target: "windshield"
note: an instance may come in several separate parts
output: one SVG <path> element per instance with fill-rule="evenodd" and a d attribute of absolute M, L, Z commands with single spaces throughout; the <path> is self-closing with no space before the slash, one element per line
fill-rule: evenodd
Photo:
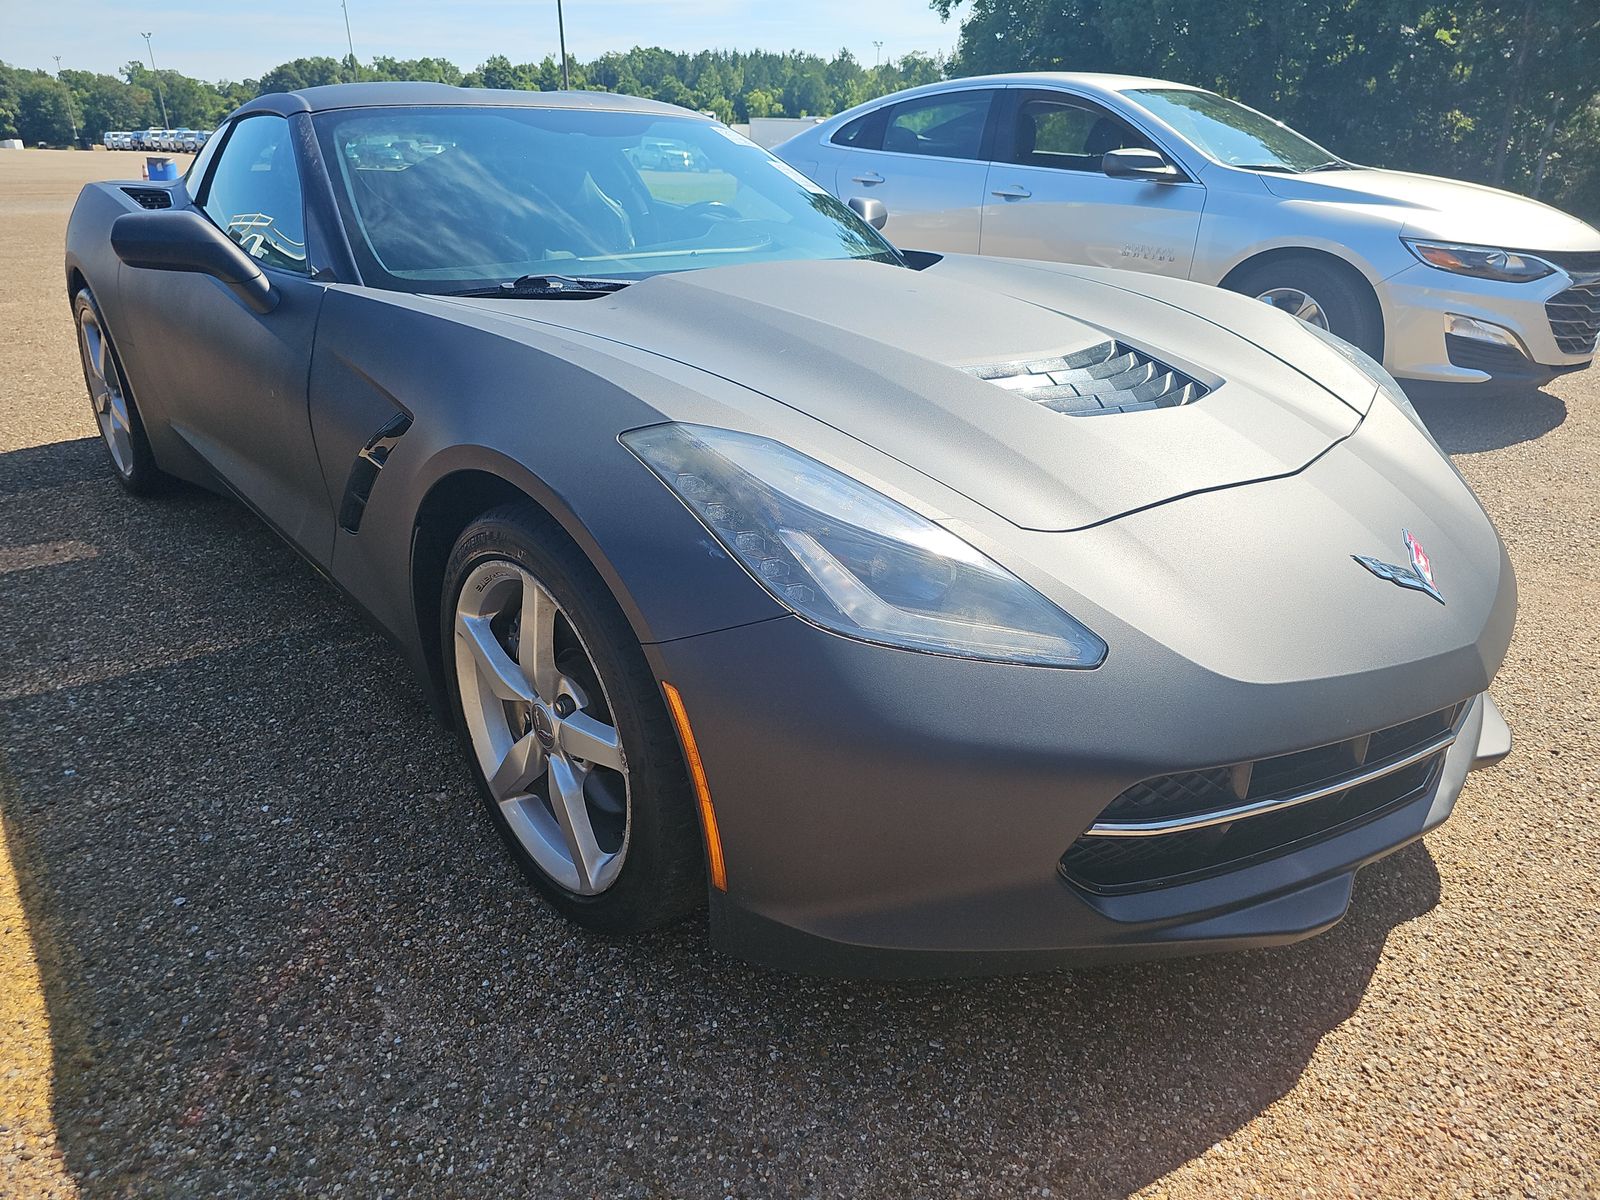
<path fill-rule="evenodd" d="M 460 290 L 538 274 L 633 279 L 657 273 L 763 261 L 861 258 L 900 261 L 888 243 L 848 208 L 781 162 L 713 120 L 644 113 L 488 106 L 346 110 L 323 113 L 314 119 L 351 241 L 367 283 L 391 289 L 434 292 Z"/>
<path fill-rule="evenodd" d="M 1182 89 L 1136 89 L 1125 93 L 1216 161 L 1235 166 L 1296 173 L 1323 167 L 1342 165 L 1338 157 L 1284 125 L 1241 104 L 1210 92 Z"/>

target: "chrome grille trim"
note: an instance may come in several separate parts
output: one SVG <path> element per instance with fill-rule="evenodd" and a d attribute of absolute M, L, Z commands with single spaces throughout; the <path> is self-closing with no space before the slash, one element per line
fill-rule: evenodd
<path fill-rule="evenodd" d="M 1459 721 L 1453 727 L 1409 751 L 1333 778 L 1312 788 L 1282 794 L 1222 809 L 1161 820 L 1137 822 L 1098 822 L 1082 833 L 1082 837 L 1150 837 L 1201 829 L 1291 808 L 1365 785 L 1419 763 L 1449 748 L 1458 737 L 1461 726 Z"/>

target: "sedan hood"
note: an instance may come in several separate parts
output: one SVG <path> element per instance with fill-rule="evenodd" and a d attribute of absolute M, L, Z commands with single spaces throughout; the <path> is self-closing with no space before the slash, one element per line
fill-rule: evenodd
<path fill-rule="evenodd" d="M 1518 249 L 1554 251 L 1600 251 L 1600 233 L 1586 223 L 1540 202 L 1487 186 L 1406 172 L 1361 168 L 1350 170 L 1332 170 L 1299 175 L 1260 175 L 1266 189 L 1282 199 L 1389 208 L 1406 235 L 1432 237 L 1473 244 L 1508 245 Z"/>
<path fill-rule="evenodd" d="M 1211 289 L 1167 282 L 1162 299 L 1141 292 L 1142 278 L 1121 272 L 1057 271 L 1030 264 L 952 257 L 922 271 L 863 261 L 796 262 L 711 269 L 652 277 L 611 296 L 583 301 L 482 301 L 503 313 L 605 338 L 713 374 L 818 420 L 901 461 L 1022 528 L 1055 531 L 1082 528 L 1186 494 L 1295 473 L 1355 429 L 1375 394 L 1372 382 L 1281 314 Z M 1200 399 L 1177 407 L 1072 416 L 984 377 L 1000 366 L 1058 359 L 1110 342 L 1145 355 L 1196 384 Z M 751 408 L 752 428 L 760 429 L 760 406 Z"/>

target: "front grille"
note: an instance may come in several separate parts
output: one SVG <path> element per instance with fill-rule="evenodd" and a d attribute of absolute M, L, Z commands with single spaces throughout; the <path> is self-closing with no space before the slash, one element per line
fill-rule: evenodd
<path fill-rule="evenodd" d="M 1597 336 L 1600 336 L 1600 279 L 1569 288 L 1546 301 L 1546 312 L 1557 344 L 1563 353 L 1576 355 L 1592 353 L 1596 347 Z"/>
<path fill-rule="evenodd" d="M 1570 252 L 1525 251 L 1527 253 L 1551 263 L 1576 278 L 1588 275 L 1600 274 L 1600 251 Z"/>
<path fill-rule="evenodd" d="M 1118 796 L 1061 858 L 1061 871 L 1072 882 L 1094 892 L 1115 893 L 1169 886 L 1279 855 L 1372 818 L 1417 796 L 1433 783 L 1464 707 L 1459 705 L 1370 734 L 1298 752 L 1234 765 L 1170 774 L 1136 784 Z"/>
<path fill-rule="evenodd" d="M 1200 399 L 1208 390 L 1201 383 L 1134 348 L 1109 340 L 1081 350 L 1050 358 L 963 367 L 966 372 L 1058 412 L 1075 416 L 1099 415 L 1179 406 Z"/>
<path fill-rule="evenodd" d="M 125 187 L 123 191 L 146 209 L 167 209 L 172 207 L 172 197 L 170 192 L 165 189 L 155 188 Z"/>

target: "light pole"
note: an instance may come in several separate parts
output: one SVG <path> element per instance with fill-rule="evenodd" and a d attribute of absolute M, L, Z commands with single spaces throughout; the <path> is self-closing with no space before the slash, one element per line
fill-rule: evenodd
<path fill-rule="evenodd" d="M 874 40 L 875 52 L 875 67 L 881 66 L 881 52 L 883 44 L 882 40 Z"/>
<path fill-rule="evenodd" d="M 146 42 L 152 70 L 156 83 L 162 111 L 164 127 L 170 128 L 170 121 L 164 99 L 164 92 L 154 58 L 151 43 L 152 32 L 144 32 L 140 34 Z"/>
<path fill-rule="evenodd" d="M 343 12 L 347 35 L 347 44 L 349 48 L 349 58 L 353 68 L 355 64 L 355 58 L 353 46 L 353 41 L 348 13 L 348 6 L 346 0 L 341 0 L 341 7 Z"/>
<path fill-rule="evenodd" d="M 570 90 L 570 78 L 564 34 L 564 18 L 562 0 L 556 0 L 558 15 L 558 30 L 561 60 L 563 84 L 563 90 Z"/>
<path fill-rule="evenodd" d="M 78 141 L 78 134 L 73 107 L 72 97 L 69 89 L 67 95 L 67 109 L 72 132 L 72 140 L 75 147 Z M 57 76 L 58 82 L 62 82 L 61 77 L 61 55 L 53 55 L 54 60 L 57 66 Z"/>

